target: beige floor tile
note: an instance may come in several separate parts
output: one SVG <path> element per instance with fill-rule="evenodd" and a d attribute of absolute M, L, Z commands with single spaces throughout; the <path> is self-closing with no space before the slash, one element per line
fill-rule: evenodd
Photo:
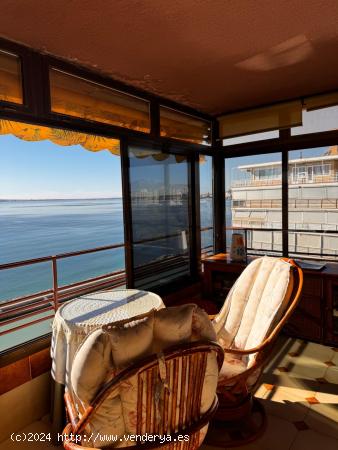
<path fill-rule="evenodd" d="M 334 366 L 332 367 L 328 367 L 328 368 L 325 375 L 326 380 L 330 383 L 334 384 L 338 384 L 338 366 Z"/>
<path fill-rule="evenodd" d="M 299 378 L 303 379 L 312 380 L 323 377 L 328 367 L 322 362 L 314 358 L 307 356 L 303 356 L 298 357 L 296 361 L 288 364 L 290 365 L 285 366 L 288 370 L 288 375 L 293 378 Z M 280 373 L 280 369 L 275 369 L 275 372 Z"/>
<path fill-rule="evenodd" d="M 277 417 L 273 416 L 269 416 L 267 429 L 264 435 L 259 439 L 253 443 L 239 448 L 249 450 L 285 450 L 289 449 L 296 436 L 298 432 L 294 425 L 287 421 Z"/>
<path fill-rule="evenodd" d="M 301 351 L 301 356 L 307 357 L 311 359 L 313 359 L 324 362 L 332 359 L 334 352 L 330 346 L 325 346 L 315 343 L 310 342 L 306 342 L 306 345 L 304 345 Z"/>
<path fill-rule="evenodd" d="M 262 401 L 268 415 L 273 415 L 291 422 L 304 420 L 311 406 L 306 400 L 306 398 L 313 397 L 314 393 L 312 391 L 300 389 L 292 387 L 277 387 L 267 394 Z"/>
<path fill-rule="evenodd" d="M 255 394 L 254 394 L 256 398 L 261 398 L 261 399 L 266 397 L 267 396 L 269 392 L 270 386 L 265 384 L 266 383 L 261 383 L 258 388 L 255 392 Z"/>
<path fill-rule="evenodd" d="M 337 450 L 338 446 L 338 440 L 332 438 L 316 432 L 312 430 L 305 431 L 299 432 L 290 450 Z"/>
<path fill-rule="evenodd" d="M 333 352 L 333 358 L 331 360 L 338 368 L 338 352 L 334 351 Z"/>
<path fill-rule="evenodd" d="M 325 393 L 317 392 L 315 396 L 320 403 L 312 405 L 311 409 L 305 420 L 309 427 L 315 431 L 319 432 L 338 439 L 338 395 L 329 394 Z"/>

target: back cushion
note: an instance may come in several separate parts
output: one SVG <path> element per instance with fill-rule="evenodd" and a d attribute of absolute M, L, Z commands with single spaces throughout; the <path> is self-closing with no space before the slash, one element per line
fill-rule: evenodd
<path fill-rule="evenodd" d="M 261 343 L 268 331 L 275 315 L 279 310 L 282 305 L 289 283 L 290 264 L 277 258 L 268 257 L 264 257 L 259 267 L 247 301 L 243 313 L 242 320 L 235 339 L 235 344 L 240 348 L 252 348 Z"/>
<path fill-rule="evenodd" d="M 247 266 L 235 283 L 226 300 L 225 304 L 214 323 L 218 338 L 222 341 L 222 345 L 243 349 L 253 348 L 262 342 L 275 322 L 285 310 L 293 287 L 293 280 L 290 263 L 277 258 L 265 256 L 256 259 Z"/>
<path fill-rule="evenodd" d="M 105 326 L 103 330 L 97 330 L 89 336 L 77 354 L 72 367 L 71 382 L 76 401 L 84 408 L 88 406 L 102 385 L 121 370 L 136 361 L 150 354 L 160 352 L 169 346 L 180 343 L 198 340 L 216 341 L 216 334 L 207 314 L 195 305 L 185 305 L 180 307 L 166 308 L 153 312 L 140 320 L 125 322 L 116 326 L 114 324 Z M 109 396 L 96 411 L 91 420 L 91 432 L 107 435 L 135 434 L 137 421 L 138 379 L 137 375 L 124 381 L 120 386 L 119 392 Z M 215 354 L 211 352 L 208 356 L 201 401 L 201 412 L 206 412 L 213 402 L 216 390 L 218 377 L 218 368 Z M 94 443 L 94 447 L 101 447 L 110 443 L 98 440 Z M 126 441 L 116 446 L 126 445 Z"/>

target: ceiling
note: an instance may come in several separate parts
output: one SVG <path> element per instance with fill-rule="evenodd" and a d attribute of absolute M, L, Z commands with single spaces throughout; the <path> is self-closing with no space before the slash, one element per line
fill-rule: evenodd
<path fill-rule="evenodd" d="M 215 114 L 338 89 L 338 0 L 54 0 L 1 0 L 0 35 L 6 38 L 98 70 L 126 83 L 211 114 Z"/>

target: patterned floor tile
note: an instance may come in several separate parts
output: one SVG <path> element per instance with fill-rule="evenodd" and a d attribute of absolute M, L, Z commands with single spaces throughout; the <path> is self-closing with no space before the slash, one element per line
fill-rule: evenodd
<path fill-rule="evenodd" d="M 330 450 L 337 450 L 338 446 L 338 440 L 332 438 L 323 434 L 318 433 L 313 430 L 306 430 L 308 431 L 298 433 L 290 449 L 291 450 L 317 450 L 321 449 Z"/>
<path fill-rule="evenodd" d="M 323 363 L 329 367 L 336 366 L 336 364 L 332 361 L 326 361 Z"/>
<path fill-rule="evenodd" d="M 328 382 L 326 378 L 316 378 L 316 381 L 320 384 L 327 384 Z"/>
<path fill-rule="evenodd" d="M 295 421 L 294 423 L 293 421 L 293 424 L 296 428 L 298 431 L 304 431 L 309 429 L 309 427 L 306 422 L 302 421 Z"/>
<path fill-rule="evenodd" d="M 328 381 L 330 383 L 337 385 L 338 383 L 338 366 L 333 366 L 335 367 L 329 367 L 326 372 L 325 377 Z"/>
<path fill-rule="evenodd" d="M 273 391 L 269 392 L 262 402 L 268 415 L 272 415 L 293 422 L 303 421 L 306 416 L 311 405 L 305 400 L 313 395 L 312 391 L 307 391 L 295 388 L 286 387 L 282 386 L 283 387 L 278 386 Z"/>
<path fill-rule="evenodd" d="M 316 397 L 312 396 L 313 397 L 307 397 L 305 398 L 306 402 L 307 402 L 311 405 L 317 404 L 320 403 L 318 399 Z"/>
<path fill-rule="evenodd" d="M 333 354 L 333 358 L 331 360 L 337 367 L 338 365 L 338 347 L 335 352 Z"/>
<path fill-rule="evenodd" d="M 338 390 L 336 395 L 327 393 L 317 392 L 315 397 L 319 400 L 319 404 L 313 404 L 306 418 L 306 422 L 307 422 L 311 429 L 338 439 Z"/>
<path fill-rule="evenodd" d="M 240 446 L 241 450 L 252 450 L 256 449 L 265 450 L 285 450 L 289 449 L 295 438 L 298 432 L 296 428 L 292 423 L 275 416 L 269 416 L 268 419 L 267 429 L 265 433 L 262 437 L 252 444 L 242 447 Z"/>

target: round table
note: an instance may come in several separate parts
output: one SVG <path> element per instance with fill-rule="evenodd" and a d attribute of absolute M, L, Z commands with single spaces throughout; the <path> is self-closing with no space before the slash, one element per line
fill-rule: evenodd
<path fill-rule="evenodd" d="M 113 290 L 105 291 L 84 295 L 77 298 L 62 305 L 56 313 L 53 324 L 53 332 L 51 348 L 52 366 L 52 375 L 55 381 L 62 384 L 67 385 L 73 359 L 77 350 L 89 333 L 101 327 L 106 324 L 128 319 L 148 312 L 154 309 L 160 309 L 164 307 L 162 299 L 157 295 L 151 292 L 128 289 L 122 290 Z"/>
<path fill-rule="evenodd" d="M 76 352 L 84 340 L 90 333 L 106 324 L 128 319 L 147 313 L 154 309 L 158 310 L 165 307 L 161 297 L 151 292 L 129 289 L 122 290 L 110 290 L 83 295 L 65 303 L 58 310 L 54 317 L 51 348 L 52 366 L 52 376 L 55 381 L 52 410 L 51 412 L 54 431 L 59 431 L 62 427 L 63 396 L 64 388 L 68 386 L 72 365 Z"/>

